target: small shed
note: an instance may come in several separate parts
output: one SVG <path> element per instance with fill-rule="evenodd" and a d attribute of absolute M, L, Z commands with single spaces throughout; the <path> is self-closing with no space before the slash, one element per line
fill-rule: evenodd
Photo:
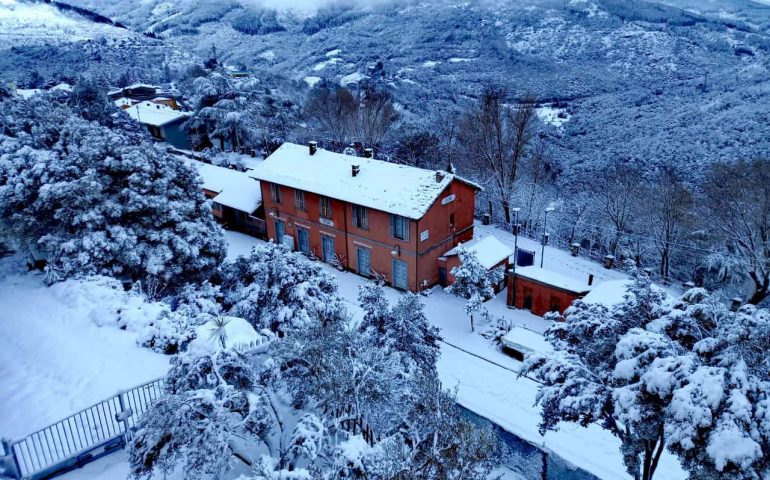
<path fill-rule="evenodd" d="M 588 279 L 584 282 L 575 279 L 550 270 L 533 266 L 515 268 L 515 275 L 507 275 L 508 287 L 507 302 L 509 306 L 529 310 L 535 315 L 542 316 L 549 312 L 556 312 L 563 313 L 571 304 L 574 300 L 584 297 L 591 289 L 588 283 Z"/>
<path fill-rule="evenodd" d="M 528 329 L 518 326 L 514 326 L 506 335 L 501 338 L 502 349 L 507 354 L 521 361 L 525 359 L 526 355 L 532 353 L 549 353 L 553 351 L 552 345 L 545 339 L 543 335 Z"/>
<path fill-rule="evenodd" d="M 190 149 L 191 145 L 186 133 L 182 130 L 181 125 L 189 119 L 190 115 L 189 113 L 176 110 L 166 105 L 148 101 L 144 101 L 124 108 L 124 111 L 133 119 L 145 125 L 153 137 L 159 140 L 163 140 L 175 147 L 182 149 Z"/>
<path fill-rule="evenodd" d="M 454 277 L 451 272 L 453 268 L 460 266 L 459 250 L 461 247 L 469 251 L 475 252 L 480 264 L 488 270 L 501 266 L 507 269 L 509 265 L 509 258 L 513 253 L 512 249 L 492 235 L 480 238 L 475 238 L 465 243 L 460 244 L 446 252 L 443 256 L 438 259 L 440 284 L 445 287 L 454 283 Z M 500 285 L 495 285 L 495 292 L 501 291 L 504 286 L 504 282 Z"/>

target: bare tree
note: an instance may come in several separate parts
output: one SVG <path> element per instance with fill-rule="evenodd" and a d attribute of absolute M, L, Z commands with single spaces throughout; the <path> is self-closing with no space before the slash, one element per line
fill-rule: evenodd
<path fill-rule="evenodd" d="M 491 87 L 484 90 L 479 104 L 467 112 L 460 122 L 459 139 L 469 159 L 478 164 L 491 178 L 486 182 L 492 196 L 501 205 L 507 223 L 511 222 L 510 200 L 512 196 L 520 162 L 525 157 L 539 151 L 531 146 L 534 131 L 536 100 L 533 96 L 527 95 L 515 106 L 511 106 L 506 103 L 508 95 L 505 90 Z"/>
<path fill-rule="evenodd" d="M 757 304 L 770 295 L 770 161 L 764 158 L 751 161 L 742 161 L 730 164 L 725 163 L 715 164 L 711 167 L 704 183 L 703 190 L 709 217 L 711 231 L 724 241 L 730 256 L 737 258 L 742 272 L 749 277 L 753 285 L 754 290 L 748 301 L 753 304 Z"/>
<path fill-rule="evenodd" d="M 600 201 L 600 206 L 604 217 L 612 224 L 612 233 L 608 248 L 611 255 L 616 255 L 619 247 L 623 239 L 630 230 L 632 223 L 637 217 L 641 192 L 644 185 L 641 171 L 636 167 L 622 163 L 618 163 L 609 168 L 602 176 L 598 178 L 595 190 Z"/>
<path fill-rule="evenodd" d="M 352 127 L 357 114 L 358 107 L 356 98 L 347 88 L 339 87 L 320 86 L 312 91 L 305 106 L 304 114 L 318 125 L 321 133 L 326 136 L 333 149 L 338 150 L 348 145 L 355 136 Z"/>
<path fill-rule="evenodd" d="M 692 212 L 694 201 L 692 194 L 678 176 L 674 172 L 669 170 L 661 174 L 646 193 L 647 213 L 647 229 L 652 234 L 655 246 L 659 255 L 659 273 L 664 280 L 670 280 L 672 260 L 675 251 L 684 239 L 694 220 Z"/>
<path fill-rule="evenodd" d="M 356 102 L 354 129 L 358 141 L 369 147 L 376 147 L 380 146 L 385 136 L 397 117 L 396 111 L 393 105 L 392 98 L 389 92 L 369 86 L 365 86 L 356 92 L 355 98 Z"/>

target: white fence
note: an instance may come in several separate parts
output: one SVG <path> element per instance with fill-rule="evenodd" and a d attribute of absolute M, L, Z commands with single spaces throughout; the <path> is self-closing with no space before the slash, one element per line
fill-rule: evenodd
<path fill-rule="evenodd" d="M 14 441 L 4 443 L 3 449 L 6 456 L 6 469 L 10 468 L 14 477 L 32 480 L 46 478 L 60 472 L 81 466 L 125 445 L 127 432 L 135 426 L 137 418 L 148 410 L 154 400 L 163 394 L 164 380 L 161 378 L 136 387 L 109 398 L 70 416 L 54 424 Z"/>

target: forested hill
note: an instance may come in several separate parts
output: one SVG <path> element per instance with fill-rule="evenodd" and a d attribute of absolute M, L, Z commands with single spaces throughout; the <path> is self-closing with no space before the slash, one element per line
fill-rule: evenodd
<path fill-rule="evenodd" d="M 99 0 L 72 0 L 142 31 L 152 31 L 178 47 L 206 57 L 215 45 L 219 56 L 235 66 L 285 75 L 305 87 L 321 78 L 348 83 L 367 77 L 379 78 L 392 89 L 406 122 L 429 127 L 489 83 L 505 86 L 516 95 L 532 91 L 542 100 L 554 100 L 567 109 L 570 120 L 552 131 L 552 152 L 567 170 L 580 166 L 596 167 L 617 159 L 634 160 L 650 167 L 671 163 L 688 170 L 718 159 L 766 156 L 770 153 L 770 137 L 764 134 L 770 119 L 770 78 L 768 70 L 770 6 L 752 2 L 668 0 L 668 5 L 634 0 L 543 0 L 468 2 L 375 2 L 339 3 L 298 11 L 272 10 L 270 5 L 234 0 L 209 3 L 186 1 L 115 2 Z"/>

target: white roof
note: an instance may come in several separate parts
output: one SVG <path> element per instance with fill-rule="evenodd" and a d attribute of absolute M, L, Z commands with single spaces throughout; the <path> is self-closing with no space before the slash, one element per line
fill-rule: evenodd
<path fill-rule="evenodd" d="M 514 348 L 520 346 L 532 351 L 542 353 L 553 352 L 553 346 L 547 342 L 543 335 L 528 329 L 518 326 L 514 326 L 501 340 L 504 345 Z"/>
<path fill-rule="evenodd" d="M 413 219 L 420 219 L 435 201 L 457 176 L 444 172 L 443 178 L 437 182 L 435 171 L 400 165 L 383 161 L 340 154 L 320 149 L 311 157 L 308 146 L 285 143 L 249 173 L 254 178 L 303 190 Z M 360 171 L 356 177 L 352 176 L 351 165 L 360 165 Z"/>
<path fill-rule="evenodd" d="M 188 117 L 189 113 L 177 111 L 165 105 L 153 103 L 148 101 L 144 101 L 123 110 L 135 120 L 141 123 L 160 127 L 179 119 Z"/>
<path fill-rule="evenodd" d="M 17 95 L 24 99 L 28 99 L 35 95 L 36 95 L 40 93 L 44 91 L 40 89 L 17 89 L 16 92 Z"/>
<path fill-rule="evenodd" d="M 513 254 L 513 250 L 498 239 L 492 235 L 481 238 L 475 238 L 448 251 L 445 255 L 450 256 L 457 255 L 460 247 L 464 247 L 467 251 L 471 251 L 475 252 L 481 265 L 488 269 L 493 267 L 509 257 Z"/>
<path fill-rule="evenodd" d="M 547 269 L 540 268 L 536 266 L 530 266 L 526 267 L 517 267 L 515 271 L 516 276 L 520 276 L 526 278 L 564 290 L 577 293 L 590 291 L 591 289 L 587 282 L 588 278 L 583 282 Z"/>
<path fill-rule="evenodd" d="M 219 194 L 212 200 L 222 205 L 251 214 L 260 206 L 262 202 L 260 184 L 246 173 L 193 160 L 187 160 L 196 165 L 203 180 L 203 188 Z"/>
<path fill-rule="evenodd" d="M 142 83 L 134 83 L 134 84 L 127 86 L 120 90 L 143 88 L 155 89 L 156 91 L 159 87 L 155 85 L 146 84 Z"/>
<path fill-rule="evenodd" d="M 120 98 L 114 101 L 113 103 L 118 107 L 129 106 L 133 105 L 136 101 L 125 97 L 120 97 Z"/>

